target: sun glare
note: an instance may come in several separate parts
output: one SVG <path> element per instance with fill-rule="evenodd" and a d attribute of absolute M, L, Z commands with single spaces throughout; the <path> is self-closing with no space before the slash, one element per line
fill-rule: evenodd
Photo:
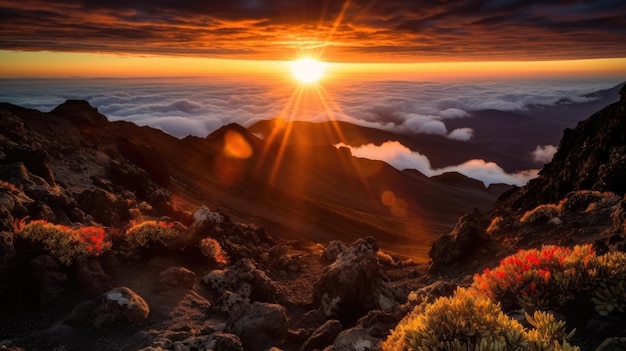
<path fill-rule="evenodd" d="M 304 58 L 299 60 L 291 62 L 290 66 L 294 77 L 299 81 L 306 84 L 313 83 L 321 79 L 323 75 L 326 68 L 326 63 L 318 61 L 313 59 L 308 58 Z"/>

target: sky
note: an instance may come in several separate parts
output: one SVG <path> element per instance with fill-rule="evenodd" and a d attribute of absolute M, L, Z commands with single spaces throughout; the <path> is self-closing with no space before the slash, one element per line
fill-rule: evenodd
<path fill-rule="evenodd" d="M 464 77 L 470 73 L 498 76 L 506 72 L 513 76 L 575 73 L 590 76 L 625 74 L 626 66 L 626 2 L 619 0 L 582 1 L 578 0 L 536 1 L 530 0 L 472 0 L 450 1 L 378 0 L 273 0 L 185 1 L 1 0 L 0 5 L 0 76 L 128 76 L 214 74 L 279 74 L 285 70 L 284 62 L 303 56 L 312 56 L 324 61 L 336 63 L 335 70 L 347 74 L 377 74 L 400 76 L 409 72 L 429 80 L 435 73 L 449 78 Z"/>

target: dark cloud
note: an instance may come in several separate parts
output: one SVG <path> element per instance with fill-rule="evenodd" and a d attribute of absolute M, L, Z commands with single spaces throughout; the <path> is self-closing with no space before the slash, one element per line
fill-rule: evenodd
<path fill-rule="evenodd" d="M 297 52 L 325 48 L 324 57 L 329 60 L 378 62 L 401 61 L 468 60 L 513 60 L 570 59 L 626 56 L 626 2 L 605 0 L 595 1 L 563 1 L 465 0 L 458 1 L 368 0 L 323 1 L 313 0 L 293 1 L 289 0 L 171 1 L 103 1 L 87 0 L 81 1 L 5 0 L 0 5 L 0 49 L 71 51 L 209 56 L 226 58 L 291 59 Z"/>

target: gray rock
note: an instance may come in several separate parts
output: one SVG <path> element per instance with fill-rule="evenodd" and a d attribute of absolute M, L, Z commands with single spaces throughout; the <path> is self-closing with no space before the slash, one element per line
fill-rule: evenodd
<path fill-rule="evenodd" d="M 333 345 L 333 351 L 372 351 L 380 349 L 381 340 L 373 337 L 366 332 L 362 327 L 355 327 L 342 331 L 337 337 Z"/>
<path fill-rule="evenodd" d="M 347 322 L 372 310 L 390 310 L 398 304 L 399 295 L 386 284 L 387 279 L 377 260 L 376 253 L 378 249 L 377 245 L 373 238 L 369 237 L 364 239 L 360 239 L 351 244 L 347 249 L 338 256 L 335 262 L 325 268 L 324 272 L 314 287 L 314 302 L 318 304 L 327 317 L 336 316 L 341 320 Z"/>
<path fill-rule="evenodd" d="M 78 304 L 65 320 L 66 323 L 80 322 L 89 323 L 98 329 L 104 326 L 121 321 L 125 321 L 133 324 L 142 322 L 146 320 L 150 312 L 149 306 L 143 298 L 127 287 L 116 287 L 101 295 L 91 300 Z"/>
<path fill-rule="evenodd" d="M 332 344 L 343 328 L 341 324 L 338 320 L 329 320 L 314 331 L 312 335 L 305 341 L 299 351 L 311 351 L 317 349 L 321 349 Z"/>
<path fill-rule="evenodd" d="M 281 345 L 286 339 L 288 332 L 288 321 L 285 308 L 279 305 L 256 302 L 252 304 L 246 304 L 239 308 L 230 316 L 225 325 L 224 332 L 238 335 L 246 351 L 264 351 L 269 348 L 274 346 Z"/>

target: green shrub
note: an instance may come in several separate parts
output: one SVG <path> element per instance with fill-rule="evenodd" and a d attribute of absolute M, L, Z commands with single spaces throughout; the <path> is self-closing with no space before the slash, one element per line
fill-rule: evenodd
<path fill-rule="evenodd" d="M 131 248 L 139 248 L 144 247 L 146 248 L 153 244 L 159 244 L 165 247 L 170 246 L 173 240 L 177 238 L 180 232 L 175 228 L 174 223 L 170 223 L 161 221 L 144 221 L 131 227 L 127 230 L 125 239 L 129 244 Z"/>
<path fill-rule="evenodd" d="M 16 234 L 17 238 L 24 239 L 32 243 L 37 243 L 42 245 L 43 250 L 55 257 L 61 262 L 67 266 L 71 265 L 76 258 L 81 255 L 88 256 L 97 256 L 106 250 L 110 248 L 111 244 L 102 228 L 90 226 L 74 229 L 66 226 L 58 225 L 39 220 L 28 223 Z"/>
<path fill-rule="evenodd" d="M 418 350 L 422 351 L 449 350 L 458 351 L 485 350 L 578 350 L 578 347 L 572 347 L 564 340 L 572 335 L 565 335 L 564 323 L 556 320 L 553 316 L 544 312 L 536 312 L 533 317 L 526 316 L 535 329 L 527 330 L 517 321 L 505 315 L 498 304 L 494 303 L 487 297 L 465 289 L 459 288 L 452 297 L 441 297 L 423 309 L 418 307 L 400 322 L 382 346 L 382 350 Z"/>

